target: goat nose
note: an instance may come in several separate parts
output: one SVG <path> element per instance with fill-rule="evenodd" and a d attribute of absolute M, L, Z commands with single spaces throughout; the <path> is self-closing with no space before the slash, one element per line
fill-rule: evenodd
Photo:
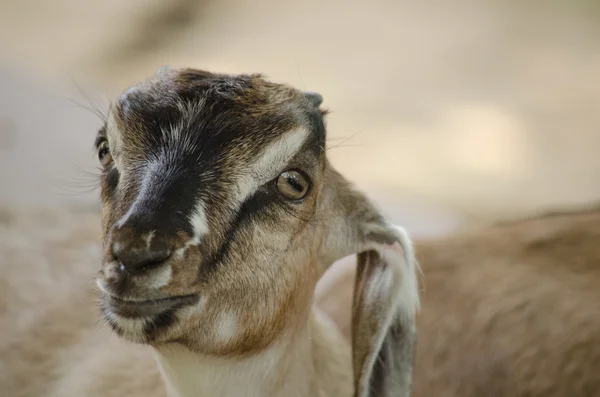
<path fill-rule="evenodd" d="M 121 269 L 130 274 L 135 275 L 147 272 L 158 267 L 169 259 L 171 255 L 171 252 L 165 249 L 152 249 L 148 247 L 131 246 L 120 242 L 115 242 L 112 246 L 112 253 L 115 259 L 120 263 Z"/>

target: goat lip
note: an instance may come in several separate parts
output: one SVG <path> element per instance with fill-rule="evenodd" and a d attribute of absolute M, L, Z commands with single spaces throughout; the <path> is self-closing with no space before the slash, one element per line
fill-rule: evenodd
<path fill-rule="evenodd" d="M 162 313 L 168 310 L 175 310 L 188 305 L 192 304 L 197 301 L 197 295 L 187 295 L 181 296 L 167 297 L 159 299 L 145 300 L 126 300 L 112 296 L 105 296 L 105 307 L 111 312 L 119 316 L 126 318 L 138 318 L 154 316 Z"/>

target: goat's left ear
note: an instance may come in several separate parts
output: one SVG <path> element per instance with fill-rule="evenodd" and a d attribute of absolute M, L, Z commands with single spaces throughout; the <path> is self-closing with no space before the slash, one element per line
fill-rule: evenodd
<path fill-rule="evenodd" d="M 352 332 L 353 364 L 355 380 L 355 397 L 409 397 L 412 386 L 412 374 L 415 345 L 415 318 L 418 305 L 418 285 L 416 275 L 416 265 L 412 250 L 412 245 L 403 230 L 392 229 L 376 235 L 369 245 L 369 250 L 358 253 L 357 269 L 352 310 Z"/>
<path fill-rule="evenodd" d="M 328 188 L 324 189 L 325 200 L 334 206 L 327 211 L 334 216 L 329 219 L 322 260 L 327 266 L 340 258 L 353 253 L 358 253 L 357 268 L 352 310 L 352 349 L 355 389 L 354 397 L 407 397 L 411 395 L 413 366 L 416 336 L 416 314 L 419 304 L 417 266 L 412 244 L 404 230 L 389 223 L 364 195 L 352 189 L 343 177 L 328 167 Z"/>

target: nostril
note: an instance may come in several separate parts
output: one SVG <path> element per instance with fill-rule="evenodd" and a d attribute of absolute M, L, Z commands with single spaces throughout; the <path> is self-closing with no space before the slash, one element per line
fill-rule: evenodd
<path fill-rule="evenodd" d="M 167 261 L 171 256 L 171 252 L 164 250 L 128 249 L 123 249 L 119 246 L 112 250 L 115 258 L 120 264 L 120 270 L 132 274 L 139 274 L 147 272 L 158 267 Z"/>

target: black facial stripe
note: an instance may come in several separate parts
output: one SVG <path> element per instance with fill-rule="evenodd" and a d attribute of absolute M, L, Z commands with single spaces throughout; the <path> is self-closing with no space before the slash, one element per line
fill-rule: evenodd
<path fill-rule="evenodd" d="M 116 189 L 118 185 L 120 174 L 119 176 L 119 171 L 114 166 L 107 169 L 104 175 L 104 179 L 105 179 L 107 193 L 112 194 Z"/>
<path fill-rule="evenodd" d="M 137 186 L 137 196 L 131 205 L 135 206 L 133 212 L 129 215 L 133 227 L 141 231 L 155 229 L 164 235 L 172 235 L 180 231 L 184 231 L 192 237 L 194 231 L 190 222 L 190 218 L 201 193 L 199 187 L 208 185 L 196 167 L 192 167 L 182 164 L 185 159 L 179 159 L 175 162 L 161 161 L 155 170 L 151 170 L 152 174 L 145 177 L 144 186 Z M 142 179 L 142 175 L 133 178 Z M 141 175 L 145 170 L 140 170 Z"/>
<path fill-rule="evenodd" d="M 177 309 L 172 308 L 154 317 L 150 322 L 146 324 L 143 331 L 149 340 L 155 339 L 157 335 L 160 331 L 165 329 L 171 326 L 175 323 L 176 319 L 175 313 Z"/>
<path fill-rule="evenodd" d="M 198 301 L 198 299 L 189 299 L 191 300 L 186 300 L 161 313 L 156 316 L 149 322 L 144 326 L 144 333 L 149 340 L 153 340 L 161 330 L 167 329 L 175 323 L 177 319 L 176 312 L 182 308 L 196 304 Z"/>
<path fill-rule="evenodd" d="M 229 227 L 226 232 L 223 238 L 223 242 L 213 255 L 209 256 L 208 260 L 201 265 L 199 277 L 204 278 L 211 272 L 215 270 L 218 265 L 223 261 L 227 254 L 238 230 L 244 222 L 246 222 L 267 207 L 271 206 L 274 202 L 274 198 L 269 189 L 263 187 L 258 190 L 251 196 L 242 203 Z"/>
<path fill-rule="evenodd" d="M 214 253 L 203 253 L 206 260 L 201 267 L 199 275 L 201 279 L 205 277 L 217 267 L 226 257 L 231 246 L 231 242 L 234 241 L 237 230 L 246 222 L 268 207 L 277 204 L 284 206 L 287 213 L 293 216 L 295 211 L 294 205 L 290 203 L 280 195 L 276 186 L 277 177 L 262 186 L 241 204 L 235 216 L 223 238 L 223 242 Z M 320 138 L 317 134 L 309 138 L 295 156 L 290 159 L 288 163 L 280 171 L 282 172 L 289 169 L 298 169 L 305 174 L 310 183 L 308 193 L 312 191 L 312 179 L 310 174 L 302 170 L 312 167 L 315 160 L 321 152 L 321 148 L 316 144 Z"/>

